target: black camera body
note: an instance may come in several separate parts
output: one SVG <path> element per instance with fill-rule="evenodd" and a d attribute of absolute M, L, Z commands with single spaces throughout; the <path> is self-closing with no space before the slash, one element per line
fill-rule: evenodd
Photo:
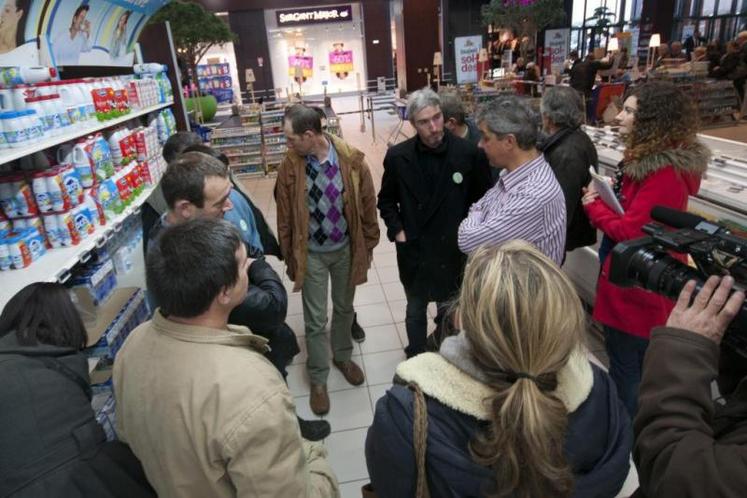
<path fill-rule="evenodd" d="M 611 251 L 610 282 L 621 287 L 638 286 L 676 300 L 682 289 L 689 280 L 696 280 L 696 293 L 700 291 L 707 278 L 712 275 L 726 276 L 731 275 L 735 280 L 735 290 L 744 290 L 747 285 L 747 240 L 734 235 L 726 228 L 694 215 L 656 206 L 652 212 L 652 218 L 667 224 L 649 223 L 642 228 L 649 236 L 617 244 Z M 745 302 L 724 336 L 723 344 L 747 359 L 747 302 Z M 671 256 L 670 252 L 689 254 L 695 267 L 688 265 Z"/>

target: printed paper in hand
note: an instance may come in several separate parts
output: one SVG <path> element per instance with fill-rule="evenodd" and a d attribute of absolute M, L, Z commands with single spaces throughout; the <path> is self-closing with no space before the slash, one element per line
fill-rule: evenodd
<path fill-rule="evenodd" d="M 591 165 L 589 169 L 595 188 L 603 202 L 617 213 L 619 214 L 623 214 L 624 210 L 616 197 L 607 177 L 604 176 L 597 173 Z"/>

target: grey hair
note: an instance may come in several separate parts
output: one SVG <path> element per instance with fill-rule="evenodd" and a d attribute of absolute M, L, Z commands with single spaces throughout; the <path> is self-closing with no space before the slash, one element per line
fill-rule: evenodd
<path fill-rule="evenodd" d="M 536 113 L 531 109 L 526 101 L 513 96 L 505 96 L 496 98 L 478 109 L 476 122 L 484 124 L 488 131 L 498 136 L 514 135 L 518 145 L 523 150 L 530 150 L 536 146 L 539 130 L 539 121 Z"/>
<path fill-rule="evenodd" d="M 556 126 L 562 128 L 576 128 L 584 122 L 584 118 L 583 103 L 578 92 L 571 87 L 555 86 L 546 90 L 540 105 L 541 114 L 548 119 Z"/>
<path fill-rule="evenodd" d="M 412 93 L 408 98 L 407 103 L 407 112 L 408 118 L 413 126 L 415 122 L 415 115 L 425 108 L 431 106 L 441 108 L 441 101 L 437 93 L 431 89 L 426 87 Z"/>

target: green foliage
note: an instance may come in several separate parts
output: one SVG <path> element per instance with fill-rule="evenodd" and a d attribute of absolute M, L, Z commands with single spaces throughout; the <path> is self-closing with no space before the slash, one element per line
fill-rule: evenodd
<path fill-rule="evenodd" d="M 566 17 L 562 0 L 537 0 L 527 5 L 527 0 L 493 0 L 487 5 L 482 7 L 483 25 L 493 24 L 494 26 L 511 29 L 515 34 L 528 35 L 564 21 Z"/>
<path fill-rule="evenodd" d="M 150 19 L 149 23 L 157 23 L 169 21 L 175 45 L 180 54 L 184 56 L 190 66 L 194 67 L 206 52 L 214 45 L 219 45 L 236 40 L 236 35 L 232 33 L 228 26 L 213 14 L 205 10 L 202 5 L 192 2 L 176 0 L 165 5 Z"/>

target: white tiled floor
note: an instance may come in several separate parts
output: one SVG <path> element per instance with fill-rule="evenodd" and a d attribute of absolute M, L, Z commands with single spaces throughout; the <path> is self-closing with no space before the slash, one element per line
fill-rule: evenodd
<path fill-rule="evenodd" d="M 386 239 L 385 228 L 381 223 L 382 235 L 379 245 L 374 251 L 374 263 L 368 274 L 368 282 L 356 290 L 355 306 L 359 323 L 364 327 L 367 337 L 364 343 L 354 345 L 354 359 L 365 370 L 366 382 L 357 388 L 349 385 L 335 368 L 331 368 L 328 383 L 331 405 L 331 412 L 323 418 L 331 423 L 332 433 L 325 441 L 329 454 L 329 459 L 341 484 L 342 498 L 361 497 L 360 488 L 369 480 L 363 451 L 367 428 L 372 422 L 376 402 L 390 386 L 396 366 L 405 359 L 403 348 L 408 342 L 404 326 L 405 306 L 405 295 L 399 279 L 394 245 Z M 318 418 L 309 409 L 309 382 L 305 370 L 306 350 L 303 338 L 304 328 L 300 293 L 292 293 L 292 284 L 285 275 L 283 264 L 271 257 L 269 262 L 284 278 L 284 282 L 289 292 L 289 304 L 287 322 L 299 338 L 301 352 L 290 367 L 288 381 L 290 390 L 295 399 L 298 415 L 308 419 Z M 384 140 L 396 121 L 392 116 L 380 112 L 376 114 L 379 133 L 376 143 L 372 143 L 371 134 L 360 134 L 358 117 L 354 115 L 342 117 L 343 134 L 347 142 L 363 151 L 371 168 L 377 192 L 380 185 L 383 158 L 386 151 Z M 264 213 L 271 226 L 276 227 L 276 207 L 272 194 L 275 178 L 264 178 L 244 181 L 252 198 Z M 589 349 L 606 365 L 603 345 L 599 338 L 589 335 Z M 633 471 L 620 496 L 629 496 L 637 486 L 637 477 Z M 332 104 L 340 112 L 350 103 L 343 100 Z M 432 318 L 435 314 L 435 306 L 431 305 L 428 312 Z M 429 319 L 429 331 L 435 327 Z"/>

